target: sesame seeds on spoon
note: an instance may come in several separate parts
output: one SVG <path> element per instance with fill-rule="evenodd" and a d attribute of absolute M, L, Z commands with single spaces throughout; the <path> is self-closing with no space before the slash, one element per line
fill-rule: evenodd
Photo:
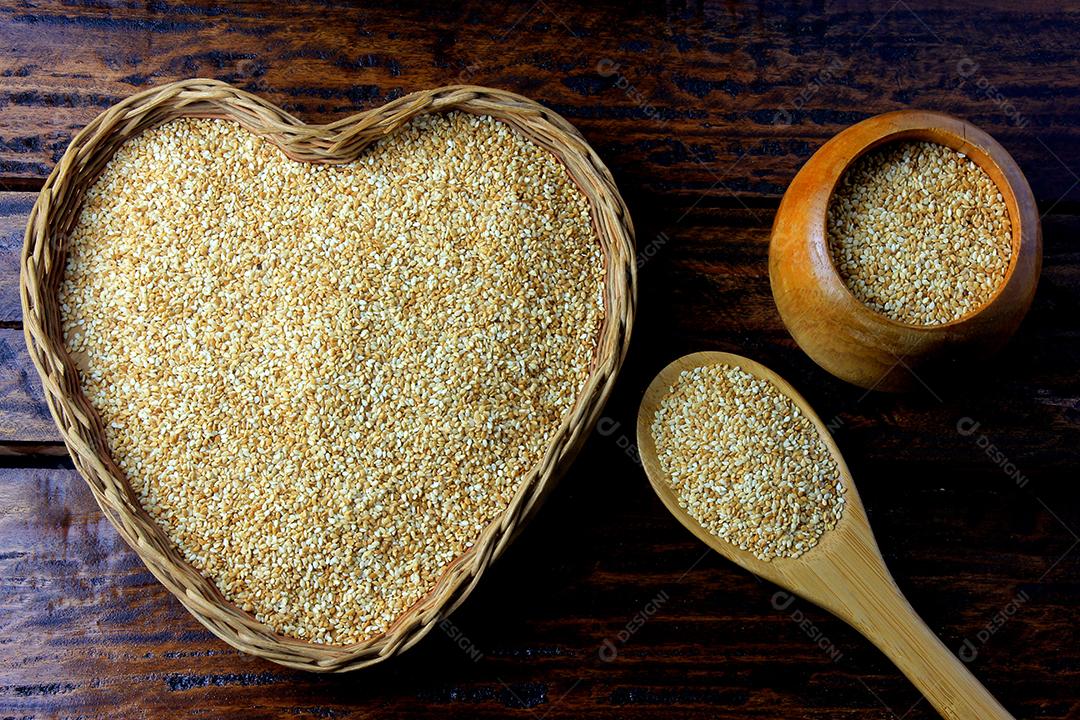
<path fill-rule="evenodd" d="M 944 717 L 953 720 L 1011 720 L 1011 716 L 922 621 L 898 589 L 883 560 L 847 466 L 823 422 L 793 387 L 777 374 L 753 360 L 729 353 L 703 352 L 681 357 L 662 370 L 648 387 L 638 412 L 637 435 L 640 454 L 652 487 L 675 518 L 710 547 L 747 570 L 825 608 L 858 630 L 896 664 Z M 731 489 L 741 484 L 766 486 L 749 493 Z"/>
<path fill-rule="evenodd" d="M 713 364 L 681 370 L 670 392 L 661 401 L 651 426 L 660 463 L 676 493 L 680 505 L 707 529 L 764 561 L 779 557 L 797 557 L 815 545 L 823 533 L 835 527 L 843 512 L 844 490 L 837 464 L 812 423 L 789 398 L 775 391 L 769 383 L 736 366 Z"/>

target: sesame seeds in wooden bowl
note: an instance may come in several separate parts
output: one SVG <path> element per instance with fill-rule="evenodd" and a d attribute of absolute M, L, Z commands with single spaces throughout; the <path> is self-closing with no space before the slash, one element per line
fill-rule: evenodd
<path fill-rule="evenodd" d="M 802 168 L 786 192 L 774 222 L 770 250 L 770 280 L 782 319 L 802 349 L 822 367 L 843 379 L 867 388 L 895 391 L 917 387 L 928 377 L 980 360 L 1003 345 L 1015 331 L 1033 299 L 1041 263 L 1041 227 L 1030 187 L 1014 160 L 994 139 L 968 122 L 942 114 L 922 111 L 900 111 L 871 118 L 845 130 L 823 146 Z"/>
<path fill-rule="evenodd" d="M 1013 254 L 1012 229 L 1005 201 L 991 177 L 972 160 L 947 146 L 925 141 L 896 141 L 886 143 L 860 157 L 843 175 L 830 200 L 827 221 L 827 235 L 832 261 L 848 289 L 865 305 L 899 322 L 927 327 L 956 321 L 983 306 L 996 292 L 1006 276 Z"/>
<path fill-rule="evenodd" d="M 323 671 L 349 670 L 380 661 L 412 645 L 462 601 L 567 465 L 600 411 L 625 352 L 634 305 L 634 260 L 630 222 L 607 170 L 566 121 L 524 98 L 484 88 L 456 87 L 416 94 L 329 126 L 306 126 L 256 97 L 215 81 L 191 80 L 142 93 L 105 112 L 77 137 L 33 209 L 24 252 L 22 283 L 28 344 L 73 459 L 114 524 L 154 573 L 200 621 L 235 647 L 293 667 Z"/>

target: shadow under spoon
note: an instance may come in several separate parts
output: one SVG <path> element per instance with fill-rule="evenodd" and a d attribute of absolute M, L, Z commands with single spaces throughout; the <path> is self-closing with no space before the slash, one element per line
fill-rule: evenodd
<path fill-rule="evenodd" d="M 688 529 L 711 548 L 751 572 L 826 609 L 856 629 L 892 660 L 943 717 L 952 720 L 1013 720 L 1011 716 L 926 625 L 899 590 L 880 553 L 859 496 L 843 458 L 824 423 L 788 382 L 761 364 L 737 355 L 718 352 L 703 352 L 684 356 L 666 367 L 650 384 L 638 412 L 637 433 L 640 455 L 652 486 L 670 512 Z M 651 427 L 661 402 L 671 391 L 682 371 L 714 364 L 733 365 L 760 379 L 769 381 L 811 420 L 837 464 L 845 495 L 845 510 L 834 528 L 823 533 L 817 544 L 797 558 L 777 558 L 766 562 L 708 531 L 680 505 L 666 473 L 659 462 Z"/>

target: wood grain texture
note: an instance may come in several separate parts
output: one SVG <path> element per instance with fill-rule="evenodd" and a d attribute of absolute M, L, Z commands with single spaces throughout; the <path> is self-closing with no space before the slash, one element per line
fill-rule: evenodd
<path fill-rule="evenodd" d="M 13 324 L 21 321 L 21 310 L 18 292 L 19 254 L 22 248 L 28 215 L 36 197 L 36 193 L 22 192 L 0 192 L 0 324 Z"/>
<path fill-rule="evenodd" d="M 20 443 L 38 444 L 60 442 L 60 437 L 44 399 L 44 393 L 38 376 L 29 358 L 21 329 L 0 328 L 0 430 L 0 435 L 3 439 L 3 444 Z"/>
<path fill-rule="evenodd" d="M 199 73 L 247 86 L 310 122 L 336 119 L 405 92 L 459 81 L 498 86 L 531 96 L 568 116 L 612 168 L 638 228 L 641 272 L 640 311 L 630 356 L 605 416 L 548 504 L 446 627 L 394 662 L 348 678 L 309 677 L 236 654 L 205 631 L 149 575 L 102 519 L 86 489 L 64 460 L 42 454 L 62 452 L 23 349 L 12 272 L 30 194 L 0 193 L 0 454 L 0 577 L 0 717 L 331 717 L 770 718 L 926 720 L 934 715 L 899 672 L 856 633 L 806 602 L 775 609 L 774 588 L 708 552 L 663 509 L 633 458 L 633 420 L 648 380 L 674 357 L 698 350 L 725 350 L 751 356 L 787 377 L 828 423 L 857 481 L 883 553 L 901 588 L 949 649 L 969 648 L 972 669 L 1017 716 L 1064 720 L 1080 716 L 1080 631 L 1075 620 L 1080 583 L 1080 505 L 1075 478 L 1080 442 L 1080 221 L 1073 170 L 1080 147 L 1080 13 L 1073 7 L 992 1 L 951 8 L 921 0 L 863 4 L 594 3 L 581 8 L 557 2 L 333 8 L 320 4 L 18 0 L 0 9 L 0 189 L 36 190 L 76 130 L 117 99 L 143 87 Z M 1003 354 L 905 398 L 869 393 L 829 377 L 795 347 L 772 303 L 766 264 L 769 225 L 780 196 L 803 161 L 832 134 L 868 115 L 906 107 L 937 109 L 968 119 L 994 135 L 1018 160 L 1044 213 L 1044 269 L 1032 310 Z"/>
<path fill-rule="evenodd" d="M 132 3 L 116 0 L 42 1 L 0 6 L 0 47 L 11 48 L 0 60 L 0 173 L 25 182 L 43 179 L 75 131 L 103 109 L 139 88 L 196 75 L 213 77 L 249 88 L 313 123 L 378 105 L 402 93 L 461 81 L 509 89 L 537 98 L 574 122 L 618 171 L 655 196 L 707 191 L 714 196 L 772 197 L 781 194 L 794 172 L 823 141 L 851 123 L 881 112 L 912 107 L 940 110 L 968 119 L 997 137 L 1029 173 L 1036 169 L 1035 197 L 1044 202 L 1080 199 L 1078 168 L 1080 101 L 1069 90 L 1080 68 L 1077 52 L 1080 11 L 1066 4 L 969 3 L 950 12 L 931 0 L 794 4 L 773 0 L 756 4 L 600 3 L 579 6 L 559 0 L 521 0 L 493 6 L 476 2 L 430 6 L 413 0 L 384 7 L 327 8 L 320 4 L 251 2 L 223 5 L 207 1 Z"/>
<path fill-rule="evenodd" d="M 152 579 L 104 521 L 78 476 L 68 468 L 0 471 L 0 646 L 0 707 L 9 716 L 128 717 L 168 712 L 171 718 L 243 712 L 245 717 L 364 717 L 385 712 L 471 717 L 657 717 L 780 718 L 891 717 L 873 693 L 902 714 L 918 696 L 881 654 L 840 622 L 801 600 L 778 611 L 775 590 L 713 554 L 702 555 L 702 546 L 667 514 L 636 467 L 609 437 L 598 436 L 534 523 L 442 633 L 436 631 L 409 655 L 359 675 L 331 679 L 292 672 L 234 652 L 203 629 Z M 1034 499 L 990 470 L 977 488 L 963 492 L 880 472 L 862 493 L 886 558 L 912 601 L 952 650 L 969 638 L 978 645 L 973 669 L 1019 717 L 1070 718 L 1080 707 L 1066 690 L 1080 683 L 1080 638 L 1074 622 L 1080 552 L 1050 566 L 1074 541 Z M 1021 593 L 1029 597 L 984 644 L 976 635 Z M 1075 526 L 1080 516 L 1068 493 L 1050 492 L 1044 498 Z M 618 635 L 653 600 L 656 612 L 622 643 Z M 906 717 L 922 720 L 935 715 L 922 703 Z M 615 658 L 601 659 L 605 639 L 615 643 Z M 811 640 L 802 622 L 821 636 Z"/>

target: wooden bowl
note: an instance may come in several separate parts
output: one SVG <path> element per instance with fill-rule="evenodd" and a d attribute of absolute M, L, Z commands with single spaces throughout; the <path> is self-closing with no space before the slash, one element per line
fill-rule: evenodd
<path fill-rule="evenodd" d="M 1014 333 L 1032 301 L 1041 267 L 1041 225 L 1031 188 L 1014 160 L 996 140 L 970 123 L 942 113 L 908 110 L 876 115 L 845 130 L 824 144 L 798 172 L 781 201 L 772 230 L 769 257 L 770 279 L 774 298 L 783 322 L 800 347 L 823 368 L 838 377 L 862 387 L 892 391 L 904 391 L 924 383 L 923 376 L 929 377 L 980 359 L 1000 348 Z M 845 171 L 865 153 L 884 144 L 901 140 L 933 141 L 964 153 L 989 174 L 1006 202 L 1012 226 L 1013 257 L 1004 281 L 988 301 L 963 317 L 946 324 L 927 326 L 899 322 L 866 306 L 849 291 L 832 262 L 826 234 L 827 210 L 832 193 Z"/>
<path fill-rule="evenodd" d="M 47 402 L 73 460 L 108 519 L 160 582 L 208 629 L 235 648 L 289 667 L 322 672 L 340 672 L 375 664 L 411 648 L 467 598 L 487 568 L 505 549 L 573 459 L 597 421 L 626 354 L 636 305 L 636 268 L 632 223 L 610 173 L 576 129 L 557 114 L 526 98 L 500 90 L 471 86 L 453 86 L 413 93 L 366 112 L 326 125 L 308 125 L 258 97 L 216 80 L 189 79 L 141 92 L 106 110 L 76 136 L 41 191 L 30 215 L 21 260 L 21 294 L 25 334 L 29 353 L 41 377 Z M 123 141 L 173 118 L 193 116 L 231 119 L 267 139 L 296 161 L 335 163 L 352 161 L 369 146 L 421 115 L 452 110 L 492 116 L 551 153 L 562 163 L 587 199 L 605 263 L 604 318 L 590 373 L 572 408 L 554 434 L 542 459 L 523 477 L 511 504 L 482 531 L 473 546 L 446 567 L 435 588 L 379 635 L 351 645 L 319 644 L 280 634 L 223 596 L 216 586 L 185 559 L 158 524 L 144 510 L 123 473 L 111 457 L 100 417 L 83 392 L 77 364 L 66 349 L 60 321 L 58 290 L 65 268 L 65 239 L 77 219 L 84 194 Z"/>

